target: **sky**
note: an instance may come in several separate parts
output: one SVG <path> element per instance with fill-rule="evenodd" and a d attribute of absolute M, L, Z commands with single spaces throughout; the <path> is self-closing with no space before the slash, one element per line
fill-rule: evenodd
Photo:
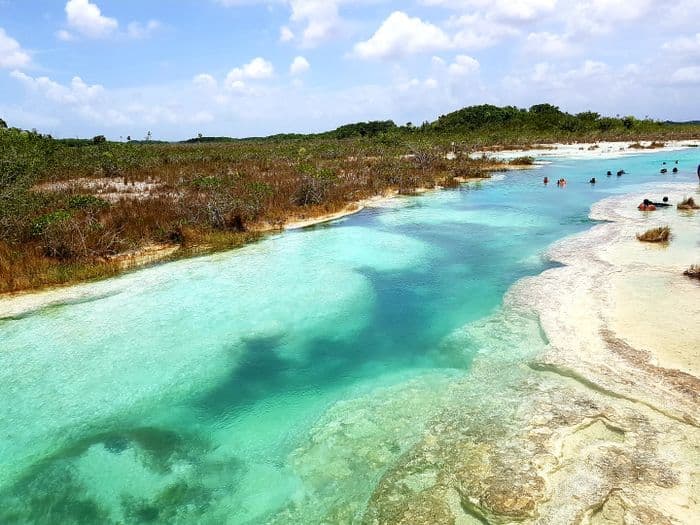
<path fill-rule="evenodd" d="M 198 135 L 246 137 L 279 133 L 324 131 L 349 122 L 392 119 L 399 124 L 423 122 L 468 105 L 486 103 L 524 107 L 547 101 L 573 113 L 590 110 L 606 114 L 677 120 L 700 120 L 700 0 L 206 0 L 0 0 L 0 116 L 10 125 L 65 137 L 105 135 L 111 139 L 142 138 L 150 131 L 154 139 L 177 140 Z"/>

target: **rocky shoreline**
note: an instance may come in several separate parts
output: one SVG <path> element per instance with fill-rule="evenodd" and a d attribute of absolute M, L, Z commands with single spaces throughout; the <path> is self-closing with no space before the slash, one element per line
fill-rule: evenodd
<path fill-rule="evenodd" d="M 505 345 L 476 362 L 467 379 L 454 384 L 453 403 L 431 422 L 429 432 L 384 475 L 371 498 L 362 520 L 364 524 L 482 523 L 692 524 L 700 513 L 700 378 L 695 365 L 700 357 L 700 302 L 698 285 L 681 274 L 698 254 L 697 241 L 700 236 L 700 213 L 687 214 L 670 207 L 660 215 L 641 215 L 634 205 L 645 193 L 607 199 L 594 206 L 590 218 L 607 222 L 552 247 L 549 258 L 563 265 L 518 283 L 507 297 L 507 310 L 523 317 L 536 316 L 543 330 L 541 346 L 524 359 Z M 661 221 L 670 224 L 675 236 L 667 249 L 644 246 L 635 239 L 635 233 Z M 663 336 L 645 338 L 642 346 L 634 336 L 641 330 L 629 322 L 629 311 L 639 324 L 660 315 L 665 323 L 651 327 Z M 483 385 L 495 379 L 494 362 L 518 370 L 490 396 L 485 394 Z M 698 191 L 696 185 L 672 186 L 653 185 L 648 190 L 668 194 L 673 202 Z M 672 316 L 658 314 L 669 303 L 655 298 L 672 298 Z"/>

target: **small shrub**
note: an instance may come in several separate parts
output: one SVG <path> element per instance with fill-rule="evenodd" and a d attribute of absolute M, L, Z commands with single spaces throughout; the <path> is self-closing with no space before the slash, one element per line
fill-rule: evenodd
<path fill-rule="evenodd" d="M 453 176 L 447 176 L 442 182 L 442 186 L 445 188 L 456 188 L 460 186 L 460 184 L 458 180 Z"/>
<path fill-rule="evenodd" d="M 648 230 L 642 234 L 637 234 L 637 239 L 642 242 L 657 243 L 663 243 L 669 241 L 671 232 L 670 227 L 666 226 Z"/>
<path fill-rule="evenodd" d="M 70 220 L 72 216 L 71 213 L 65 210 L 59 210 L 44 215 L 40 217 L 33 223 L 31 231 L 33 236 L 41 236 L 51 227 L 66 221 Z"/>
<path fill-rule="evenodd" d="M 514 165 L 518 165 L 523 166 L 528 165 L 532 165 L 535 163 L 535 159 L 533 157 L 529 156 L 521 156 L 523 157 L 519 157 L 512 159 L 509 163 L 509 164 Z"/>
<path fill-rule="evenodd" d="M 92 138 L 92 140 L 93 144 L 97 145 L 101 144 L 106 143 L 106 137 L 103 135 L 98 135 Z"/>
<path fill-rule="evenodd" d="M 684 275 L 692 278 L 699 279 L 700 279 L 700 264 L 696 264 L 698 265 L 691 265 L 689 269 L 684 272 Z"/>
<path fill-rule="evenodd" d="M 198 189 L 211 189 L 220 187 L 222 185 L 222 181 L 220 178 L 213 176 L 208 176 L 204 177 L 195 178 L 191 183 L 192 186 Z"/>
<path fill-rule="evenodd" d="M 680 210 L 695 210 L 700 209 L 700 206 L 697 205 L 692 197 L 688 197 L 676 206 Z"/>
<path fill-rule="evenodd" d="M 109 208 L 110 204 L 108 201 L 92 195 L 77 195 L 69 198 L 68 203 L 68 207 L 72 210 L 84 210 L 96 212 Z"/>

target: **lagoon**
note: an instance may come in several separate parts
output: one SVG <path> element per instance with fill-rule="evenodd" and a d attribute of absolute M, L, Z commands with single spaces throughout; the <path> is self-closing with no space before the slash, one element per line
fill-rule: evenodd
<path fill-rule="evenodd" d="M 547 344 L 535 319 L 514 320 L 503 295 L 521 278 L 540 273 L 551 265 L 542 255 L 553 242 L 591 227 L 588 213 L 593 202 L 659 180 L 695 181 L 696 150 L 591 160 L 553 158 L 539 170 L 502 174 L 489 181 L 414 197 L 400 197 L 333 223 L 277 235 L 236 251 L 162 265 L 89 286 L 81 300 L 53 306 L 0 322 L 0 523 L 341 523 L 361 520 L 363 508 L 382 474 L 428 430 L 434 415 L 454 400 L 453 383 L 468 381 L 475 358 L 485 368 L 494 349 L 510 353 L 515 364 Z M 490 384 L 476 385 L 487 397 L 497 396 L 499 382 L 518 372 L 494 360 Z M 680 160 L 680 175 L 658 175 L 662 161 Z M 566 189 L 541 184 L 544 177 L 569 180 Z M 607 178 L 605 172 L 626 169 L 626 176 Z"/>

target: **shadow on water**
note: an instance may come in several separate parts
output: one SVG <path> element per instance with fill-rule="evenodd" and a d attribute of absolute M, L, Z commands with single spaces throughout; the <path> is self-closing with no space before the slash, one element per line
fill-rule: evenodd
<path fill-rule="evenodd" d="M 177 519 L 184 522 L 191 522 L 203 514 L 217 494 L 234 491 L 245 471 L 244 462 L 234 458 L 222 463 L 214 463 L 203 461 L 211 445 L 200 437 L 180 434 L 173 431 L 154 427 L 139 427 L 128 429 L 98 432 L 72 443 L 33 465 L 22 477 L 0 494 L 3 505 L 0 511 L 0 523 L 66 524 L 167 523 Z M 81 463 L 93 451 L 119 457 L 133 469 L 146 469 L 159 483 L 153 494 L 147 496 L 124 480 L 113 489 L 118 490 L 111 505 L 90 491 L 81 472 Z M 182 465 L 188 465 L 185 481 L 179 473 Z M 218 485 L 211 480 L 219 470 L 221 474 Z"/>

